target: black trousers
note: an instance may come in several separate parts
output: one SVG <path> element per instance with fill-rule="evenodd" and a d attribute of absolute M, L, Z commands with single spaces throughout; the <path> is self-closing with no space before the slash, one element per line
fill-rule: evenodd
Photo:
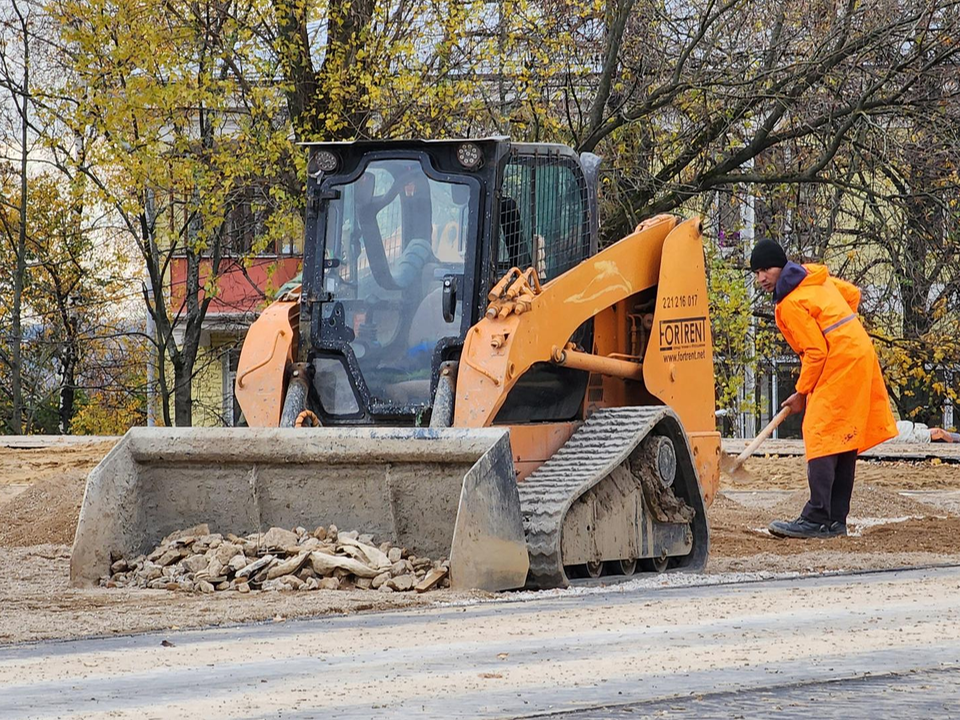
<path fill-rule="evenodd" d="M 807 473 L 810 492 L 810 499 L 802 511 L 802 516 L 806 519 L 814 522 L 826 524 L 837 521 L 845 523 L 849 511 L 854 482 L 857 454 L 856 450 L 822 457 L 807 461 Z"/>

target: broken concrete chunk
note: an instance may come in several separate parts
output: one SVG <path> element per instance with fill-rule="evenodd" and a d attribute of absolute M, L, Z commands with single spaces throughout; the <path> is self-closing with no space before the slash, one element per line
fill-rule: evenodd
<path fill-rule="evenodd" d="M 295 590 L 299 590 L 303 586 L 304 582 L 294 575 L 286 575 L 281 578 L 281 582 L 285 584 Z"/>
<path fill-rule="evenodd" d="M 388 592 L 425 591 L 434 587 L 449 585 L 448 562 L 410 555 L 406 549 L 386 541 L 378 544 L 373 536 L 356 530 L 340 533 L 335 526 L 319 527 L 310 534 L 303 526 L 291 531 L 276 527 L 241 538 L 233 534 L 210 533 L 206 524 L 173 533 L 147 556 L 141 555 L 132 561 L 113 554 L 110 574 L 100 580 L 103 587 L 142 587 L 208 593 L 233 590 L 246 594 L 258 589 L 278 591 L 324 589 L 370 589 Z"/>
<path fill-rule="evenodd" d="M 147 582 L 154 580 L 162 576 L 162 567 L 150 561 L 146 561 L 140 575 L 143 580 Z"/>
<path fill-rule="evenodd" d="M 348 552 L 351 547 L 360 553 L 363 556 L 357 558 L 376 568 L 384 569 L 390 567 L 391 563 L 387 555 L 371 544 L 356 540 L 347 539 L 341 536 L 341 543 Z"/>
<path fill-rule="evenodd" d="M 179 560 L 182 556 L 179 550 L 172 549 L 166 551 L 157 561 L 157 565 L 165 566 L 170 565 Z"/>
<path fill-rule="evenodd" d="M 216 558 L 212 558 L 209 562 L 208 566 L 204 572 L 211 577 L 221 576 L 223 572 L 223 564 Z"/>
<path fill-rule="evenodd" d="M 396 591 L 407 591 L 413 589 L 417 583 L 417 579 L 415 575 L 411 574 L 406 574 L 388 580 L 386 584 Z"/>
<path fill-rule="evenodd" d="M 371 584 L 372 589 L 378 589 L 392 577 L 388 571 L 384 572 L 372 579 Z"/>
<path fill-rule="evenodd" d="M 297 575 L 301 579 L 305 581 L 318 576 L 310 564 L 305 567 L 301 568 Z"/>
<path fill-rule="evenodd" d="M 229 564 L 232 558 L 242 553 L 242 549 L 240 545 L 229 542 L 225 542 L 218 545 L 215 551 L 215 556 L 220 563 L 225 565 Z"/>
<path fill-rule="evenodd" d="M 296 533 L 277 527 L 272 527 L 262 537 L 261 544 L 268 549 L 278 549 L 290 546 L 296 547 L 299 539 Z"/>
<path fill-rule="evenodd" d="M 267 577 L 270 580 L 297 572 L 304 564 L 311 554 L 308 552 L 304 552 L 294 557 L 277 563 L 270 567 Z"/>
<path fill-rule="evenodd" d="M 218 548 L 223 542 L 223 536 L 217 532 L 198 538 L 198 543 L 202 543 L 206 545 L 210 548 Z"/>
<path fill-rule="evenodd" d="M 160 546 L 168 545 L 177 540 L 190 537 L 195 538 L 211 534 L 208 524 L 204 523 L 183 530 L 175 531 L 167 536 L 161 541 Z"/>
<path fill-rule="evenodd" d="M 185 559 L 183 563 L 188 571 L 195 574 L 205 570 L 208 566 L 209 563 L 207 558 L 203 555 L 191 555 Z"/>
<path fill-rule="evenodd" d="M 327 590 L 336 590 L 340 589 L 341 584 L 339 579 L 331 577 L 327 577 L 316 581 L 318 589 Z"/>
<path fill-rule="evenodd" d="M 360 577 L 368 577 L 372 578 L 379 574 L 379 570 L 373 568 L 352 558 L 340 556 L 332 556 L 325 553 L 315 551 L 310 553 L 310 561 L 314 570 L 318 575 L 327 576 L 332 574 L 337 569 L 345 570 Z"/>
<path fill-rule="evenodd" d="M 429 570 L 433 568 L 433 561 L 428 558 L 416 558 L 410 560 L 412 566 L 415 571 L 422 570 Z"/>
<path fill-rule="evenodd" d="M 237 572 L 237 577 L 240 578 L 248 577 L 255 573 L 256 573 L 274 563 L 276 559 L 273 555 L 266 555 L 261 558 L 251 563 Z"/>

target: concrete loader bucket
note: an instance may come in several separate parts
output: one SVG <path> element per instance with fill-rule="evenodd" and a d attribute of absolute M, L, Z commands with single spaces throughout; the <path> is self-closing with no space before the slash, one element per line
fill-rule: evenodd
<path fill-rule="evenodd" d="M 88 477 L 71 559 L 71 582 L 76 586 L 93 584 L 109 572 L 111 554 L 129 559 L 151 551 L 170 532 L 207 522 L 212 532 L 250 534 L 277 526 L 289 529 L 334 524 L 345 531 L 355 529 L 408 548 L 418 556 L 449 557 L 451 586 L 495 591 L 523 586 L 529 566 L 508 432 L 500 429 L 174 428 L 137 428 L 130 430 Z"/>

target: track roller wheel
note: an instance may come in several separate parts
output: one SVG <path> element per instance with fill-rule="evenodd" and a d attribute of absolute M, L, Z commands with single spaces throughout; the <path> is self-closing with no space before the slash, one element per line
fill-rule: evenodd
<path fill-rule="evenodd" d="M 669 563 L 669 558 L 665 557 L 659 558 L 645 558 L 640 561 L 642 569 L 646 572 L 664 573 L 668 569 Z"/>
<path fill-rule="evenodd" d="M 628 577 L 634 575 L 638 566 L 638 561 L 635 559 L 620 559 L 622 560 L 611 562 L 611 569 L 614 574 L 622 575 Z"/>
<path fill-rule="evenodd" d="M 583 567 L 585 576 L 591 578 L 597 578 L 602 577 L 604 566 L 603 561 L 587 562 Z"/>

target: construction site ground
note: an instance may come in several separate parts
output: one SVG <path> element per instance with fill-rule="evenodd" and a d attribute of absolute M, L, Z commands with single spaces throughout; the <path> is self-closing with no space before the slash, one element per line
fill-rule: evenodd
<path fill-rule="evenodd" d="M 114 440 L 96 442 L 72 440 L 68 442 L 9 443 L 0 447 L 0 607 L 0 644 L 49 639 L 116 635 L 150 631 L 228 625 L 253 621 L 279 621 L 299 617 L 405 608 L 443 603 L 473 603 L 487 598 L 484 594 L 441 590 L 423 594 L 364 591 L 258 592 L 243 595 L 233 592 L 199 595 L 161 590 L 109 589 L 73 589 L 68 584 L 69 555 L 87 474 L 111 448 Z M 777 576 L 938 565 L 960 563 L 960 466 L 951 457 L 895 460 L 860 460 L 849 527 L 852 536 L 822 541 L 779 540 L 764 530 L 772 519 L 797 517 L 806 499 L 804 458 L 794 455 L 753 457 L 745 464 L 751 478 L 734 481 L 724 478 L 722 492 L 709 511 L 712 533 L 707 582 Z M 630 581 L 653 586 L 689 583 L 692 578 L 667 575 Z"/>

